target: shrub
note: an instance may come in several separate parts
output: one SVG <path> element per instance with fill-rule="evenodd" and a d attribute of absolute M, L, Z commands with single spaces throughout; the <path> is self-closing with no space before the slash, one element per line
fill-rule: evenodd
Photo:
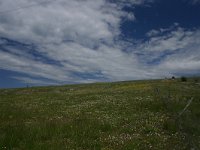
<path fill-rule="evenodd" d="M 183 76 L 182 75 L 181 80 L 182 82 L 186 82 L 187 80 L 187 78 Z"/>
<path fill-rule="evenodd" d="M 194 82 L 197 83 L 198 82 L 198 78 L 194 78 Z"/>
<path fill-rule="evenodd" d="M 175 80 L 175 78 L 176 77 L 172 76 L 172 80 Z"/>

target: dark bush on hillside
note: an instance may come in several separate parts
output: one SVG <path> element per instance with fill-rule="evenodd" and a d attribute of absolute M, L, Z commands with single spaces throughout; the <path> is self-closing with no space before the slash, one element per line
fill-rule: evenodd
<path fill-rule="evenodd" d="M 198 81 L 198 79 L 196 78 L 194 78 L 194 82 L 197 83 Z"/>
<path fill-rule="evenodd" d="M 181 82 L 187 82 L 187 78 L 183 76 L 181 78 Z"/>

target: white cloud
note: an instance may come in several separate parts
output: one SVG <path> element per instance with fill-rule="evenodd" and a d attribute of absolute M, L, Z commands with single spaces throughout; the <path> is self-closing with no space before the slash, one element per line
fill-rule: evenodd
<path fill-rule="evenodd" d="M 134 21 L 135 19 L 135 17 L 133 13 L 128 13 L 127 18 L 130 20 Z"/>
<path fill-rule="evenodd" d="M 7 70 L 10 70 L 19 72 L 24 73 L 29 75 L 41 77 L 57 81 L 61 81 L 68 80 L 70 79 L 67 72 L 65 72 L 64 68 L 61 68 L 55 65 L 46 64 L 32 59 L 27 58 L 14 55 L 10 53 L 4 52 L 0 52 L 0 59 L 1 65 L 0 63 L 0 68 Z"/>
<path fill-rule="evenodd" d="M 87 73 L 101 72 L 104 76 L 110 80 L 118 80 L 132 78 L 131 74 L 135 73 L 137 66 L 133 67 L 133 64 L 136 63 L 134 56 L 130 56 L 120 50 L 119 46 L 114 46 L 115 44 L 114 40 L 120 33 L 120 28 L 122 17 L 131 20 L 135 19 L 134 14 L 123 11 L 121 5 L 116 4 L 103 0 L 94 1 L 92 0 L 85 0 L 81 1 L 77 0 L 59 0 L 49 3 L 43 3 L 38 5 L 39 1 L 23 0 L 16 1 L 14 4 L 12 0 L 4 0 L 0 6 L 0 8 L 4 13 L 0 17 L 0 36 L 23 43 L 32 44 L 36 46 L 38 52 L 50 59 L 57 61 L 62 65 L 59 66 L 45 63 L 41 60 L 37 60 L 25 49 L 20 49 L 16 47 L 7 47 L 11 53 L 1 51 L 0 58 L 1 63 L 0 67 L 4 69 L 16 71 L 39 77 L 57 81 L 59 82 L 64 81 L 85 82 L 80 78 L 72 76 L 74 72 Z M 139 1 L 134 1 L 130 2 L 139 4 Z M 130 73 L 122 75 L 122 73 L 129 71 Z M 94 47 L 98 47 L 95 50 Z M 23 8 L 30 7 L 27 9 Z"/>
<path fill-rule="evenodd" d="M 25 0 L 20 0 L 13 2 L 13 0 L 5 0 L 0 2 L 0 10 L 5 13 L 0 13 L 0 37 L 11 39 L 20 43 L 34 46 L 36 51 L 41 57 L 32 54 L 28 48 L 14 44 L 14 46 L 7 46 L 5 40 L 0 40 L 0 44 L 7 49 L 7 52 L 0 49 L 0 68 L 19 72 L 27 75 L 29 77 L 13 77 L 24 82 L 28 80 L 32 83 L 38 84 L 39 83 L 44 84 L 44 78 L 50 80 L 50 83 L 79 83 L 103 81 L 113 81 L 162 77 L 168 74 L 172 74 L 179 71 L 192 70 L 198 69 L 200 55 L 197 51 L 199 48 L 200 31 L 197 29 L 191 30 L 187 30 L 176 25 L 167 29 L 155 29 L 147 33 L 150 38 L 148 42 L 140 42 L 136 45 L 118 39 L 121 32 L 120 27 L 124 18 L 134 21 L 135 17 L 133 13 L 127 13 L 122 8 L 125 2 L 134 5 L 145 4 L 148 1 L 142 0 L 133 0 L 128 2 L 124 0 L 118 1 L 122 3 L 112 3 L 106 0 L 99 0 L 95 1 L 91 0 L 59 0 L 43 3 L 41 1 Z M 185 55 L 178 53 L 170 56 L 161 61 L 157 66 L 148 64 L 148 62 L 159 58 L 162 53 L 166 51 L 176 51 L 181 49 L 184 53 L 189 52 Z M 143 56 L 143 61 L 135 54 L 140 52 Z M 58 64 L 43 60 L 43 58 L 59 63 Z M 193 48 L 188 52 L 188 48 Z M 186 59 L 189 55 L 191 59 Z M 181 66 L 185 66 L 184 70 Z M 126 48 L 127 52 L 123 51 Z M 30 7 L 27 9 L 24 7 Z M 168 33 L 163 35 L 162 33 Z"/>
<path fill-rule="evenodd" d="M 182 49 L 188 46 L 190 46 L 194 44 L 197 45 L 199 44 L 200 40 L 199 38 L 195 38 L 200 36 L 200 34 L 199 30 L 187 30 L 183 28 L 179 27 L 176 28 L 171 30 L 169 30 L 169 32 L 162 35 L 162 31 L 160 30 L 152 30 L 146 34 L 151 37 L 150 40 L 143 45 L 141 45 L 140 49 L 142 49 L 146 51 L 162 51 L 169 50 L 174 51 L 172 50 Z"/>
<path fill-rule="evenodd" d="M 200 4 L 200 0 L 191 0 L 191 3 L 194 4 Z"/>
<path fill-rule="evenodd" d="M 167 75 L 186 74 L 190 75 L 199 73 L 200 67 L 200 29 L 189 29 L 191 30 L 185 29 L 177 26 L 173 28 L 169 27 L 169 29 L 164 30 L 168 32 L 164 34 L 162 34 L 162 29 L 149 31 L 147 35 L 151 35 L 150 39 L 146 42 L 142 44 L 140 44 L 135 47 L 136 51 L 134 51 L 140 53 L 143 55 L 142 59 L 145 60 L 141 62 L 144 63 L 144 64 L 150 62 L 150 64 L 145 64 L 150 66 L 150 67 L 154 72 L 155 76 L 163 76 Z"/>
<path fill-rule="evenodd" d="M 103 0 L 95 1 L 74 1 L 70 0 L 66 1 L 62 0 L 59 0 L 45 5 L 41 5 L 17 11 L 14 13 L 7 13 L 0 16 L 1 26 L 0 31 L 1 35 L 7 37 L 24 42 L 41 44 L 42 43 L 60 43 L 64 40 L 74 40 L 78 42 L 86 42 L 90 41 L 95 42 L 101 39 L 112 40 L 113 36 L 119 34 L 118 28 L 121 16 L 124 15 L 121 11 L 115 10 L 114 6 L 107 6 Z M 9 9 L 9 7 L 14 1 L 5 0 L 4 5 L 0 5 L 5 9 L 6 5 Z M 28 5 L 30 2 L 30 0 L 22 0 L 18 2 L 18 5 Z M 88 41 L 84 41 L 85 38 Z M 100 9 L 103 7 L 105 9 Z M 13 31 L 15 33 L 13 36 Z"/>
<path fill-rule="evenodd" d="M 161 31 L 153 29 L 153 30 L 150 31 L 146 33 L 146 36 L 150 37 L 159 35 L 161 32 Z"/>
<path fill-rule="evenodd" d="M 139 5 L 147 3 L 151 3 L 155 0 L 127 0 L 129 1 L 125 0 L 119 0 L 116 2 L 121 3 L 124 5 Z"/>

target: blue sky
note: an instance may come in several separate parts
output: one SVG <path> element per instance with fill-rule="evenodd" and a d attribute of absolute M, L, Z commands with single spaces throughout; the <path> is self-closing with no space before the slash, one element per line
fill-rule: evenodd
<path fill-rule="evenodd" d="M 28 84 L 30 86 L 55 85 L 115 81 L 146 79 L 151 79 L 185 75 L 189 76 L 200 75 L 200 0 L 119 0 L 117 1 L 111 0 L 29 0 L 0 0 L 0 88 L 24 87 Z"/>

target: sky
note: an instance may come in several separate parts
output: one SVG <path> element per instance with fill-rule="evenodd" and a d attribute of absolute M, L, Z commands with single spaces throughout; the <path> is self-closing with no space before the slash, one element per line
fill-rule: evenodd
<path fill-rule="evenodd" d="M 108 82 L 134 80 L 153 79 L 177 76 L 200 76 L 200 0 L 0 0 L 0 88 L 11 88 L 31 86 L 39 86 L 71 84 L 102 82 Z"/>

